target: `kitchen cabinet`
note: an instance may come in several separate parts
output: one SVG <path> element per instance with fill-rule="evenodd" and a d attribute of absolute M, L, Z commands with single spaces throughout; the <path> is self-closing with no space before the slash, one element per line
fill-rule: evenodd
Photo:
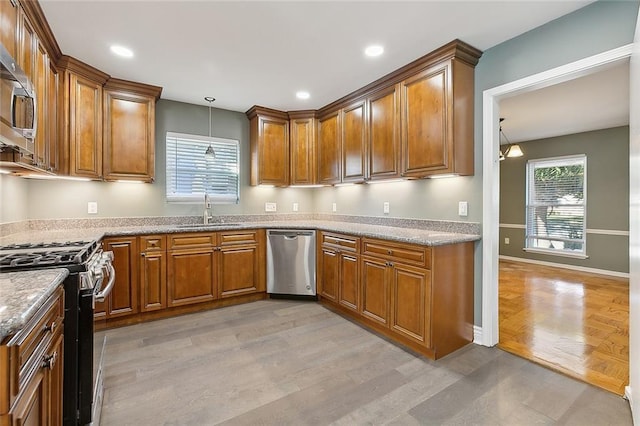
<path fill-rule="evenodd" d="M 36 166 L 46 171 L 49 167 L 49 136 L 48 117 L 49 113 L 48 109 L 49 105 L 48 98 L 50 96 L 48 84 L 49 76 L 49 58 L 43 44 L 36 37 L 34 41 L 35 47 L 35 62 L 33 80 L 35 88 L 36 98 L 37 124 L 37 130 L 34 142 L 35 147 L 33 160 Z"/>
<path fill-rule="evenodd" d="M 367 129 L 365 107 L 366 105 L 364 100 L 360 100 L 346 107 L 341 110 L 341 123 L 342 127 L 341 146 L 341 182 L 364 182 L 367 176 L 366 164 L 367 146 Z"/>
<path fill-rule="evenodd" d="M 103 88 L 103 115 L 104 119 L 103 150 L 103 166 L 102 175 L 105 180 L 138 180 L 148 182 L 154 181 L 155 171 L 155 110 L 156 94 L 153 88 L 150 93 L 145 93 L 145 85 L 137 85 L 119 80 L 110 79 Z M 141 93 L 135 92 L 138 88 L 142 89 Z"/>
<path fill-rule="evenodd" d="M 0 387 L 0 425 L 58 425 L 62 423 L 63 371 L 63 347 L 64 291 L 60 286 L 44 303 L 22 329 L 14 335 L 6 338 L 0 347 L 0 376 L 2 383 Z"/>
<path fill-rule="evenodd" d="M 105 300 L 104 309 L 96 310 L 96 316 L 99 317 L 105 315 L 107 319 L 116 317 L 129 316 L 135 314 L 139 311 L 138 294 L 138 256 L 139 258 L 138 246 L 136 237 L 110 237 L 103 240 L 103 246 L 104 250 L 113 252 L 114 258 L 112 263 L 115 270 L 115 282 L 112 290 Z"/>
<path fill-rule="evenodd" d="M 59 73 L 52 61 L 49 61 L 49 66 L 47 74 L 47 113 L 45 121 L 47 129 L 47 164 L 46 169 L 54 173 L 58 173 L 60 168 L 59 147 L 59 111 L 60 107 L 59 86 Z"/>
<path fill-rule="evenodd" d="M 19 8 L 17 0 L 0 0 L 0 43 L 5 47 L 12 58 L 17 59 L 17 35 L 18 13 Z"/>
<path fill-rule="evenodd" d="M 290 185 L 311 185 L 317 183 L 316 137 L 316 120 L 314 111 L 297 111 L 288 113 L 289 118 L 290 132 Z"/>
<path fill-rule="evenodd" d="M 362 257 L 362 306 L 361 314 L 370 320 L 378 323 L 383 326 L 388 327 L 390 306 L 389 305 L 389 276 L 388 265 L 386 261 L 373 258 Z"/>
<path fill-rule="evenodd" d="M 262 185 L 287 186 L 289 182 L 289 124 L 288 115 L 283 112 L 255 106 L 245 113 L 250 121 L 251 178 L 251 185 Z"/>
<path fill-rule="evenodd" d="M 140 258 L 140 311 L 145 312 L 166 309 L 167 305 L 167 283 L 166 278 L 167 270 L 166 235 L 139 236 Z"/>
<path fill-rule="evenodd" d="M 329 113 L 318 118 L 317 129 L 317 137 L 318 183 L 323 185 L 341 183 L 341 132 L 340 111 L 338 110 Z"/>
<path fill-rule="evenodd" d="M 430 346 L 430 314 L 427 310 L 430 305 L 431 290 L 430 283 L 430 271 L 426 269 L 413 267 L 399 263 L 389 262 L 391 286 L 390 306 L 390 318 L 389 325 L 393 331 L 421 345 Z"/>
<path fill-rule="evenodd" d="M 391 179 L 400 178 L 400 160 L 401 156 L 400 135 L 400 86 L 396 84 L 376 92 L 367 98 L 368 157 L 368 176 L 370 180 Z"/>
<path fill-rule="evenodd" d="M 401 104 L 402 176 L 417 178 L 439 174 L 473 175 L 473 66 L 455 59 L 451 59 L 430 67 L 404 80 L 401 84 Z"/>
<path fill-rule="evenodd" d="M 30 80 L 34 82 L 35 69 L 34 65 L 35 61 L 35 53 L 37 36 L 33 26 L 30 20 L 22 8 L 18 8 L 17 35 L 17 54 L 14 58 Z"/>
<path fill-rule="evenodd" d="M 351 310 L 358 312 L 360 301 L 359 256 L 360 238 L 332 233 L 322 232 L 320 236 L 320 265 L 318 269 L 319 294 L 323 297 L 333 301 Z"/>
<path fill-rule="evenodd" d="M 218 235 L 218 246 L 216 247 L 218 254 L 217 266 L 218 270 L 218 298 L 224 298 L 265 291 L 265 256 L 264 252 L 265 242 L 265 230 L 243 230 L 241 231 L 221 231 Z"/>
<path fill-rule="evenodd" d="M 190 233 L 169 236 L 168 252 L 167 281 L 168 294 L 167 303 L 168 307 L 180 306 L 214 300 L 217 296 L 216 270 L 215 265 L 216 233 Z"/>

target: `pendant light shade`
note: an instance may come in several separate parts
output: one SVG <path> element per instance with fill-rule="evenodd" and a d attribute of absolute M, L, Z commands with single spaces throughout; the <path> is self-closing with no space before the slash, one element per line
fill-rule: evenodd
<path fill-rule="evenodd" d="M 502 123 L 504 120 L 504 118 L 500 118 L 500 126 L 499 130 L 500 146 L 502 147 L 502 139 L 506 140 L 506 147 L 504 150 L 501 148 L 499 152 L 499 161 L 503 161 L 505 158 L 509 158 L 522 157 L 524 154 L 522 150 L 518 144 L 514 144 L 510 143 L 508 139 L 504 133 L 502 129 Z"/>
<path fill-rule="evenodd" d="M 215 100 L 215 98 L 207 96 L 207 97 L 203 98 L 209 103 L 209 136 L 211 139 L 212 135 L 212 104 Z M 215 158 L 215 152 L 211 144 L 212 143 L 210 143 L 206 150 L 204 154 L 205 159 L 210 160 L 214 160 Z"/>

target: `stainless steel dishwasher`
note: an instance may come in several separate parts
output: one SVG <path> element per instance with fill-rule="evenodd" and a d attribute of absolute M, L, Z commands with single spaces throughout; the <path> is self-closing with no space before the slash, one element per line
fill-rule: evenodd
<path fill-rule="evenodd" d="M 312 230 L 281 230 L 267 230 L 267 293 L 278 295 L 307 296 L 316 296 L 316 232 Z"/>

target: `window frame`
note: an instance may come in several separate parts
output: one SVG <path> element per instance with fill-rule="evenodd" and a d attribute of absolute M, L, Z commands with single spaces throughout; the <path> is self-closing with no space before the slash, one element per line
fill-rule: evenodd
<path fill-rule="evenodd" d="M 191 195 L 173 195 L 169 193 L 170 187 L 170 176 L 177 174 L 174 169 L 170 175 L 169 166 L 169 158 L 170 154 L 169 145 L 169 139 L 184 139 L 202 142 L 213 145 L 215 150 L 215 143 L 226 144 L 231 144 L 236 146 L 237 156 L 237 174 L 236 197 L 225 197 L 218 194 L 209 194 L 210 200 L 213 204 L 239 204 L 240 199 L 241 177 L 241 157 L 242 153 L 240 141 L 236 139 L 223 138 L 212 136 L 212 137 L 194 134 L 167 131 L 165 135 L 165 186 L 164 190 L 166 203 L 196 204 L 203 202 L 204 192 L 200 193 L 191 193 Z"/>
<path fill-rule="evenodd" d="M 571 257 L 584 259 L 588 258 L 587 253 L 587 154 L 575 154 L 572 155 L 531 159 L 527 161 L 525 171 L 526 186 L 525 201 L 525 244 L 524 251 L 529 252 L 559 256 Z M 553 204 L 563 206 L 581 205 L 583 209 L 582 239 L 567 239 L 554 237 L 548 238 L 543 238 L 544 236 L 529 234 L 530 226 L 529 222 L 530 214 L 530 209 L 546 205 L 550 206 L 552 204 L 544 204 L 532 205 L 532 200 L 531 186 L 534 178 L 530 175 L 535 171 L 536 165 L 541 165 L 548 164 L 549 167 L 564 162 L 568 163 L 573 162 L 577 160 L 582 161 L 583 171 L 583 196 L 581 204 Z M 572 250 L 556 248 L 534 247 L 532 241 L 537 239 L 545 239 L 569 242 L 582 242 L 582 250 Z"/>

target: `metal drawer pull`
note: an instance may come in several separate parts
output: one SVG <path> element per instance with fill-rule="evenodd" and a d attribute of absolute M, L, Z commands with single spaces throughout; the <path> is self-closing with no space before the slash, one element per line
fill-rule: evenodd
<path fill-rule="evenodd" d="M 49 332 L 53 333 L 55 331 L 56 327 L 56 322 L 52 322 L 50 325 L 46 325 L 43 330 L 43 332 Z"/>
<path fill-rule="evenodd" d="M 52 369 L 54 367 L 58 357 L 57 351 L 55 351 L 52 355 L 43 357 L 42 368 Z"/>

